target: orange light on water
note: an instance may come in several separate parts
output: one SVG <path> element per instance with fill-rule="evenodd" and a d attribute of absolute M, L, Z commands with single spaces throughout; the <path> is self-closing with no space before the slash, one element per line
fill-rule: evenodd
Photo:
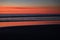
<path fill-rule="evenodd" d="M 54 24 L 60 24 L 60 21 L 31 21 L 25 22 L 27 21 L 23 22 L 0 22 L 0 27 L 4 27 L 15 26 L 23 26 L 34 25 L 43 25 Z"/>

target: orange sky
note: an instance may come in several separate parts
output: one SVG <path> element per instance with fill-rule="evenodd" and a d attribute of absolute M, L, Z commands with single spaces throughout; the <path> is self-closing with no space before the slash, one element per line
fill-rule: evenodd
<path fill-rule="evenodd" d="M 50 14 L 54 13 L 54 14 L 58 13 L 59 15 L 60 12 L 58 8 L 56 7 L 0 7 L 0 14 L 30 14 L 28 13 L 33 14 L 37 14 L 35 13 L 39 14 L 43 13 L 44 14 Z"/>

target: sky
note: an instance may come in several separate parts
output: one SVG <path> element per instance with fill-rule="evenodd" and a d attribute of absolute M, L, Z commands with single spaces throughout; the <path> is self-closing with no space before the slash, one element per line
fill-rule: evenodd
<path fill-rule="evenodd" d="M 0 0 L 0 6 L 16 6 L 21 7 L 25 7 L 29 6 L 30 7 L 35 6 L 39 7 L 42 6 L 59 6 L 60 0 Z"/>
<path fill-rule="evenodd" d="M 35 14 L 35 13 L 39 13 L 40 14 L 40 13 L 44 13 L 45 14 L 45 13 L 60 13 L 60 11 L 58 11 L 59 10 L 59 3 L 60 3 L 60 0 L 0 0 L 0 14 L 2 14 L 2 13 L 4 14 L 7 13 L 7 14 L 10 13 L 11 14 L 13 13 L 15 14 L 16 13 L 20 14 L 20 13 L 31 13 L 32 14 L 32 13 Z M 47 6 L 47 8 L 44 7 Z M 53 6 L 52 9 L 51 6 Z M 20 7 L 22 7 L 21 9 Z M 8 7 L 10 7 L 8 8 Z M 41 8 L 41 7 L 43 7 Z M 29 8 L 27 9 L 27 8 Z M 6 6 L 6 7 L 5 7 Z M 56 6 L 57 6 L 57 7 Z M 37 8 L 36 7 L 37 7 Z M 56 7 L 56 8 L 55 7 Z"/>

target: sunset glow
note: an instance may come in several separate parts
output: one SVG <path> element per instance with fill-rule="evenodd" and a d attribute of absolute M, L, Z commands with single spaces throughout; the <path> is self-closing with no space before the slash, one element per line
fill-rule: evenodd
<path fill-rule="evenodd" d="M 57 14 L 55 13 L 60 14 L 59 8 L 60 8 L 59 4 L 60 2 L 59 3 L 60 0 L 0 0 L 0 14 Z"/>
<path fill-rule="evenodd" d="M 40 16 L 40 14 L 48 14 L 46 15 L 50 14 L 48 15 L 53 14 L 58 14 L 59 16 L 60 12 L 60 0 L 0 0 L 0 15 L 3 14 L 10 14 L 8 15 L 13 14 L 30 14 L 28 15 L 32 14 L 30 15 L 34 14 L 32 15 L 37 14 Z M 35 21 L 21 22 L 0 22 L 0 27 L 11 26 L 19 26 L 32 25 L 39 25 L 52 24 L 60 24 L 60 20 L 58 21 Z"/>
<path fill-rule="evenodd" d="M 0 7 L 0 14 L 50 14 L 48 13 L 53 14 L 51 13 L 55 14 L 58 13 L 59 15 L 60 12 L 58 8 L 57 7 L 53 8 L 55 7 Z"/>

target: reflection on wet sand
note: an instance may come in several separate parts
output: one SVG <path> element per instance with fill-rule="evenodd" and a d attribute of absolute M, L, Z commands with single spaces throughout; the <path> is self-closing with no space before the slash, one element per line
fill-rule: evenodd
<path fill-rule="evenodd" d="M 15 26 L 23 26 L 34 25 L 41 25 L 52 24 L 60 24 L 60 20 L 58 21 L 34 21 L 22 22 L 0 22 L 0 27 L 4 27 Z"/>

